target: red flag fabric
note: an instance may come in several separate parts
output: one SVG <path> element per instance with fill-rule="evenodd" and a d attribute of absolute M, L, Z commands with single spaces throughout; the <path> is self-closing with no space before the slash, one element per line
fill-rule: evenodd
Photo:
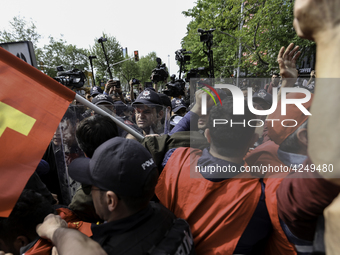
<path fill-rule="evenodd" d="M 46 150 L 61 119 L 75 96 L 74 92 L 7 51 L 0 47 L 0 217 L 8 217 L 20 195 L 28 180 L 35 170 Z"/>

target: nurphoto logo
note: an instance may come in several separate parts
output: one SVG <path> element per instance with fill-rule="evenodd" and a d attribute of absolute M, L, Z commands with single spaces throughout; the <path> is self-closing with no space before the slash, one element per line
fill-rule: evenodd
<path fill-rule="evenodd" d="M 214 97 L 210 91 L 214 93 L 219 100 L 221 105 L 223 104 L 219 95 L 215 89 L 228 89 L 231 93 L 233 100 L 233 115 L 244 115 L 245 106 L 244 101 L 245 100 L 244 95 L 241 89 L 235 85 L 227 84 L 217 84 L 213 87 L 209 85 L 205 84 L 203 85 L 211 90 L 209 91 L 204 88 L 199 88 L 206 92 L 206 94 L 202 94 L 201 101 L 201 115 L 207 115 L 207 94 L 214 100 L 215 105 L 217 105 L 216 101 Z M 311 116 L 311 113 L 302 105 L 308 102 L 311 98 L 311 92 L 304 88 L 289 87 L 281 88 L 281 115 L 284 116 L 287 114 L 287 104 L 293 104 L 305 115 Z M 276 87 L 273 87 L 272 98 L 272 104 L 270 108 L 266 110 L 260 110 L 255 108 L 252 98 L 253 92 L 251 87 L 247 87 L 247 104 L 249 111 L 258 116 L 264 116 L 272 114 L 276 110 L 278 102 L 278 92 Z M 250 120 L 246 123 L 246 121 L 240 122 L 233 122 L 232 120 L 222 119 L 213 119 L 213 126 L 220 125 L 224 125 L 229 123 L 232 126 L 236 124 L 246 126 L 247 123 L 251 127 L 261 127 L 264 125 L 264 121 L 260 119 L 254 119 Z M 292 119 L 285 119 L 280 122 L 283 127 L 294 127 L 298 124 L 296 120 Z M 306 96 L 303 98 L 295 99 L 291 99 L 287 98 L 287 94 L 293 92 L 298 93 L 302 93 Z M 273 127 L 275 121 L 280 121 L 275 119 L 266 119 L 265 121 L 271 122 Z"/>

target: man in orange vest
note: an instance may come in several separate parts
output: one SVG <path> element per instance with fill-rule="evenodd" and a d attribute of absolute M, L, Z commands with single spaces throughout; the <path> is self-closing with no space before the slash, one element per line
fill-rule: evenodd
<path fill-rule="evenodd" d="M 257 138 L 252 127 L 240 125 L 214 125 L 209 121 L 209 128 L 204 132 L 211 147 L 203 150 L 184 148 L 169 151 L 165 157 L 166 163 L 156 187 L 156 194 L 162 204 L 172 211 L 178 217 L 185 218 L 191 227 L 198 254 L 231 254 L 236 253 L 247 254 L 254 251 L 261 252 L 261 243 L 265 241 L 272 229 L 271 220 L 266 206 L 265 195 L 265 185 L 262 179 L 253 178 L 250 174 L 242 173 L 243 157 Z M 233 105 L 231 99 L 225 99 L 222 106 L 215 106 L 209 113 L 210 120 L 223 118 L 236 123 L 246 122 L 256 117 L 245 107 L 245 115 L 233 115 Z"/>
<path fill-rule="evenodd" d="M 205 133 L 210 146 L 202 151 L 189 148 L 172 149 L 166 154 L 163 164 L 164 168 L 156 188 L 156 194 L 162 203 L 179 217 L 186 219 L 191 226 L 198 254 L 228 254 L 241 253 L 246 254 L 253 253 L 258 254 L 264 251 L 274 254 L 297 254 L 294 246 L 287 238 L 287 233 L 282 229 L 279 217 L 276 196 L 277 189 L 286 173 L 276 175 L 277 179 L 255 179 L 253 175 L 244 172 L 243 158 L 249 148 L 257 138 L 253 129 L 249 124 L 249 120 L 256 119 L 254 115 L 250 113 L 247 106 L 244 107 L 246 111 L 244 115 L 233 115 L 233 103 L 230 98 L 222 101 L 222 106 L 218 106 L 212 109 L 209 114 L 209 126 Z M 285 61 L 291 61 L 294 54 L 287 54 L 290 52 L 294 53 L 298 49 L 291 45 L 287 50 Z M 191 113 L 196 113 L 200 101 L 199 97 Z M 295 130 L 289 129 L 289 133 Z"/>

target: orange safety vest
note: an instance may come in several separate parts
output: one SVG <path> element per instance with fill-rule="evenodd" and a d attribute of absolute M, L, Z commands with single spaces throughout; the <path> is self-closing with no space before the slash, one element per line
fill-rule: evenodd
<path fill-rule="evenodd" d="M 277 202 L 276 191 L 283 179 L 287 174 L 280 174 L 276 176 L 278 178 L 272 178 L 264 179 L 265 185 L 266 183 L 265 190 L 265 196 L 266 204 L 270 218 L 272 223 L 273 229 L 266 246 L 266 254 L 281 255 L 296 255 L 297 253 L 294 244 L 290 243 L 287 238 L 280 224 L 279 219 L 277 206 Z"/>
<path fill-rule="evenodd" d="M 233 254 L 239 240 L 253 215 L 259 201 L 261 194 L 261 184 L 257 178 L 253 178 L 249 173 L 241 173 L 238 178 L 227 179 L 219 182 L 213 182 L 206 179 L 195 169 L 198 160 L 202 154 L 201 150 L 189 148 L 179 148 L 174 151 L 159 178 L 156 188 L 156 194 L 162 204 L 173 212 L 177 217 L 185 219 L 189 223 L 194 239 L 197 254 L 222 254 L 224 255 Z M 269 254 L 287 254 L 292 255 L 296 253 L 293 246 L 288 241 L 280 227 L 276 205 L 268 206 L 268 211 L 273 224 L 276 235 L 273 235 L 273 241 L 278 242 L 269 246 L 268 251 L 274 251 L 276 247 L 278 252 Z M 271 180 L 266 180 L 270 188 L 266 190 L 266 202 L 273 203 L 271 193 L 275 194 L 279 179 L 273 179 Z M 287 251 L 294 251 L 288 254 Z M 283 240 L 281 244 L 279 240 Z"/>
<path fill-rule="evenodd" d="M 70 210 L 66 208 L 58 208 L 57 211 L 60 217 L 65 220 L 68 224 L 69 229 L 70 228 L 77 229 L 87 236 L 92 236 L 91 225 L 91 223 L 80 221 L 78 219 L 76 215 Z M 40 238 L 35 244 L 35 245 L 26 252 L 25 251 L 25 255 L 50 255 L 53 247 L 53 244 L 48 240 Z"/>

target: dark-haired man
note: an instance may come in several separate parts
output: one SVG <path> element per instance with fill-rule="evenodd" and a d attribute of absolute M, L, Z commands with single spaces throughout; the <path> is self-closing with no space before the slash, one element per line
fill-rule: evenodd
<path fill-rule="evenodd" d="M 165 238 L 165 234 L 171 232 L 174 223 L 175 217 L 172 213 L 161 205 L 150 202 L 158 179 L 158 171 L 149 152 L 137 141 L 116 137 L 105 142 L 96 149 L 92 158 L 77 158 L 69 167 L 69 173 L 72 178 L 80 182 L 92 186 L 91 192 L 96 212 L 105 223 L 100 225 L 92 225 L 93 239 L 98 242 L 108 254 L 144 254 L 158 248 Z M 37 229 L 39 234 L 48 237 L 55 243 L 56 236 L 69 232 L 61 222 L 49 225 L 48 221 Z M 182 242 L 170 241 L 166 247 L 176 250 L 181 248 Z M 56 244 L 58 250 L 63 249 L 73 241 L 69 240 L 63 243 Z M 182 235 L 181 239 L 187 240 L 186 235 L 191 236 L 187 229 L 185 236 L 183 231 L 179 231 L 177 237 Z M 190 251 L 193 247 L 188 238 Z M 83 246 L 86 247 L 86 240 L 83 240 Z"/>
<path fill-rule="evenodd" d="M 188 148 L 180 148 L 169 151 L 165 157 L 166 162 L 156 188 L 156 194 L 162 204 L 173 211 L 177 216 L 185 218 L 191 227 L 193 233 L 197 254 L 231 254 L 236 253 L 245 254 L 255 252 L 257 244 L 267 238 L 271 228 L 271 224 L 264 200 L 263 182 L 258 179 L 246 179 L 252 176 L 241 175 L 242 179 L 231 178 L 239 174 L 244 156 L 257 137 L 254 133 L 254 127 L 235 125 L 230 126 L 231 118 L 236 124 L 256 117 L 247 110 L 244 116 L 233 116 L 233 105 L 230 97 L 222 101 L 223 106 L 216 106 L 211 109 L 209 116 L 208 128 L 204 132 L 211 147 L 203 150 Z M 227 119 L 229 124 L 213 126 L 213 119 L 223 119 Z M 206 169 L 216 168 L 217 164 L 220 169 L 233 169 L 233 171 L 220 172 L 216 171 L 206 171 Z"/>
<path fill-rule="evenodd" d="M 79 147 L 84 153 L 87 158 L 92 158 L 94 151 L 103 143 L 110 139 L 118 136 L 119 135 L 117 126 L 113 120 L 107 116 L 96 114 L 85 119 L 81 121 L 77 127 L 76 132 L 76 137 Z M 82 184 L 77 190 L 70 203 L 69 208 L 75 212 L 78 216 L 81 219 L 88 222 L 97 222 L 101 220 L 96 213 L 94 207 L 92 198 L 90 194 L 91 186 Z"/>

